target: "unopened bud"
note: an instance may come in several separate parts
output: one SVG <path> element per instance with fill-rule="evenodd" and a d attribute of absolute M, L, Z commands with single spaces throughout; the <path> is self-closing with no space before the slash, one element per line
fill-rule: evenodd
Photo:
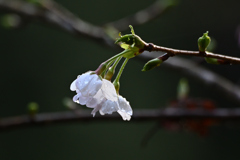
<path fill-rule="evenodd" d="M 199 51 L 201 52 L 205 52 L 207 48 L 211 41 L 211 39 L 208 35 L 208 30 L 207 32 L 203 34 L 203 36 L 198 39 L 198 43 Z"/>
<path fill-rule="evenodd" d="M 15 14 L 8 14 L 1 17 L 1 23 L 3 27 L 10 29 L 19 27 L 20 23 L 21 25 L 21 20 L 20 16 L 19 16 Z"/>
<path fill-rule="evenodd" d="M 27 107 L 28 109 L 28 113 L 32 116 L 33 116 L 38 112 L 39 106 L 36 102 L 30 102 Z"/>
<path fill-rule="evenodd" d="M 105 62 L 101 63 L 101 64 L 97 69 L 95 72 L 97 75 L 101 75 L 106 69 L 108 63 L 106 62 Z"/>
<path fill-rule="evenodd" d="M 178 99 L 183 99 L 187 97 L 189 92 L 189 87 L 188 82 L 185 78 L 181 78 L 183 79 L 180 79 L 177 90 Z"/>
<path fill-rule="evenodd" d="M 151 70 L 160 65 L 160 64 L 164 61 L 158 58 L 154 58 L 156 59 L 153 59 L 147 62 L 144 66 L 142 70 L 143 71 L 147 71 Z"/>
<path fill-rule="evenodd" d="M 210 64 L 220 64 L 218 60 L 219 59 L 214 58 L 204 57 L 206 62 Z"/>

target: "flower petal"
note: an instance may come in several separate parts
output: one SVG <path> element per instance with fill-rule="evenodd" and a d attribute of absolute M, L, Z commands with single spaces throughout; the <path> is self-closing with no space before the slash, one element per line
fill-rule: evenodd
<path fill-rule="evenodd" d="M 94 77 L 95 76 L 90 75 L 90 72 L 89 74 L 87 73 L 82 75 L 77 79 L 76 85 L 80 92 L 81 92 L 83 96 L 86 96 L 88 92 L 86 91 L 88 91 L 88 87 L 91 81 Z"/>
<path fill-rule="evenodd" d="M 86 106 L 90 108 L 94 108 L 98 105 L 101 104 L 104 99 L 104 95 L 102 94 L 102 90 L 99 90 L 97 94 L 90 98 L 89 99 L 87 103 L 86 102 Z"/>
<path fill-rule="evenodd" d="M 93 74 L 91 75 L 90 75 L 83 80 L 84 85 L 85 85 L 84 87 L 80 89 L 80 93 L 81 92 L 83 96 L 94 96 L 98 91 L 101 88 L 102 84 L 102 80 L 97 76 L 99 75 Z"/>
<path fill-rule="evenodd" d="M 96 75 L 94 75 L 94 77 L 91 81 L 89 85 L 89 89 L 88 94 L 90 96 L 94 96 L 99 90 L 102 86 L 102 80 Z"/>
<path fill-rule="evenodd" d="M 121 110 L 127 113 L 127 114 L 132 115 L 133 113 L 132 109 L 128 101 L 120 95 L 118 97 L 118 101 L 120 110 Z"/>
<path fill-rule="evenodd" d="M 102 107 L 100 103 L 99 105 L 98 105 L 93 109 L 91 113 L 93 116 L 94 117 L 97 111 L 100 111 L 98 110 Z"/>
<path fill-rule="evenodd" d="M 114 86 L 111 82 L 105 79 L 103 79 L 102 82 L 102 88 L 101 88 L 103 92 L 104 96 L 105 94 L 106 99 L 113 101 L 118 101 L 118 97 Z"/>
<path fill-rule="evenodd" d="M 70 88 L 71 91 L 75 91 L 77 89 L 76 86 L 76 80 L 78 79 L 76 79 L 71 83 Z"/>
<path fill-rule="evenodd" d="M 116 111 L 122 116 L 123 120 L 128 120 L 128 122 L 131 118 L 131 116 L 125 112 L 120 110 Z"/>
<path fill-rule="evenodd" d="M 81 95 L 81 93 L 79 93 L 73 97 L 73 101 L 77 103 L 79 103 L 79 100 L 78 100 Z"/>
<path fill-rule="evenodd" d="M 132 109 L 128 101 L 120 95 L 119 95 L 118 99 L 119 109 L 117 112 L 122 116 L 123 120 L 128 120 L 128 122 L 131 118 L 131 116 L 133 113 Z"/>
<path fill-rule="evenodd" d="M 118 102 L 113 101 L 109 100 L 106 100 L 103 104 L 100 110 L 102 112 L 100 112 L 102 115 L 107 114 L 112 114 L 112 113 L 117 111 L 118 110 L 119 110 L 118 106 Z"/>
<path fill-rule="evenodd" d="M 82 105 L 85 105 L 89 99 L 89 97 L 87 97 L 81 96 L 83 95 L 79 92 L 80 93 L 76 93 L 78 94 L 73 97 L 73 101 Z"/>
<path fill-rule="evenodd" d="M 78 100 L 79 104 L 84 105 L 86 105 L 87 101 L 88 103 L 89 97 L 85 97 L 81 95 Z"/>

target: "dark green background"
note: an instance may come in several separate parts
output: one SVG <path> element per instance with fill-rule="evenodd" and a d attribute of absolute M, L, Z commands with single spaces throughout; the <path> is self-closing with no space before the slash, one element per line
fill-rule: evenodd
<path fill-rule="evenodd" d="M 151 138 L 147 147 L 141 148 L 140 143 L 146 132 L 157 122 L 137 122 L 133 120 L 129 122 L 110 122 L 100 122 L 94 121 L 86 123 L 79 122 L 18 129 L 0 133 L 0 160 L 20 160 L 27 159 L 42 160 L 109 159 L 120 160 L 124 159 L 175 160 L 213 160 L 239 159 L 240 137 L 240 131 L 238 125 L 217 126 L 210 129 L 208 137 L 201 137 L 194 133 L 185 131 L 173 132 L 161 129 Z M 69 90 L 69 86 L 76 76 L 90 70 L 96 69 L 100 63 L 117 53 L 112 49 L 85 38 L 77 38 L 60 30 L 55 29 L 41 23 L 33 23 L 21 29 L 15 30 L 0 28 L 0 72 L 1 76 L 0 91 L 0 99 L 1 103 L 0 112 L 1 117 L 20 115 L 26 113 L 26 107 L 29 102 L 34 101 L 40 104 L 40 112 L 50 112 L 67 110 L 62 103 L 63 98 L 71 97 L 75 94 Z M 135 27 L 135 32 L 146 41 L 173 48 L 192 50 L 197 50 L 197 38 L 207 31 L 217 42 L 216 52 L 223 54 L 240 57 L 240 52 L 237 43 L 236 30 L 239 24 L 240 16 L 240 2 L 235 0 L 222 1 L 212 0 L 181 0 L 178 6 L 174 8 L 159 18 L 144 25 Z M 140 71 L 145 63 L 133 58 L 126 67 L 122 76 L 120 93 L 128 99 L 133 109 L 142 108 L 155 108 L 167 106 L 168 102 L 176 97 L 176 89 L 179 79 L 185 75 L 163 67 L 159 70 L 155 70 L 144 73 Z M 133 0 L 112 1 L 108 0 L 97 1 L 93 0 L 84 1 L 76 0 L 58 0 L 58 2 L 83 19 L 93 24 L 100 25 L 134 13 L 155 1 Z M 190 84 L 192 97 L 210 98 L 214 100 L 219 107 L 240 107 L 226 98 L 220 93 L 210 89 L 201 82 L 194 79 L 188 78 Z M 205 64 L 203 65 L 236 83 L 239 83 L 239 66 L 217 66 Z"/>

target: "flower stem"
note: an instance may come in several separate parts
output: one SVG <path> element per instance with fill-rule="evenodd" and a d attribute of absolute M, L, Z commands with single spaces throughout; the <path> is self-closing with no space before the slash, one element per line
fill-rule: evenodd
<path fill-rule="evenodd" d="M 104 76 L 104 74 L 111 65 L 117 58 L 122 57 L 130 51 L 128 50 L 124 50 L 124 51 L 110 58 L 102 63 L 101 64 L 94 72 L 98 75 Z"/>
<path fill-rule="evenodd" d="M 121 67 L 116 78 L 113 83 L 116 89 L 116 92 L 119 93 L 120 83 L 119 85 L 119 80 L 124 69 L 124 68 L 126 65 L 129 59 L 130 58 L 126 58 Z"/>
<path fill-rule="evenodd" d="M 115 70 L 115 69 L 122 57 L 118 57 L 111 68 L 113 69 L 114 72 Z"/>
<path fill-rule="evenodd" d="M 103 75 L 105 79 L 109 80 L 110 81 L 115 72 L 115 69 L 122 57 L 118 57 L 115 61 L 113 65 L 110 67 L 110 65 L 108 66 L 106 70 L 104 75 Z M 113 63 L 108 63 L 111 64 Z"/>
<path fill-rule="evenodd" d="M 126 50 L 125 50 L 120 53 L 110 58 L 103 63 L 107 63 L 113 60 L 115 60 L 120 57 L 121 57 L 128 52 L 130 51 Z"/>

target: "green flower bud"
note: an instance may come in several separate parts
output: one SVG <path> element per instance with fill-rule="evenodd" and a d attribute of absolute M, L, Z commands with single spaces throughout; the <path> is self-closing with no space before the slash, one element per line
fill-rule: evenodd
<path fill-rule="evenodd" d="M 38 112 L 39 106 L 36 102 L 30 102 L 27 107 L 28 111 L 28 113 L 32 116 L 33 116 Z"/>
<path fill-rule="evenodd" d="M 208 30 L 207 32 L 203 34 L 203 36 L 198 39 L 198 43 L 199 51 L 201 52 L 205 52 L 207 48 L 211 41 L 210 37 L 208 35 Z"/>
<path fill-rule="evenodd" d="M 206 62 L 210 64 L 220 64 L 218 60 L 219 59 L 214 58 L 204 57 Z"/>
<path fill-rule="evenodd" d="M 144 66 L 142 70 L 143 71 L 147 71 L 151 70 L 156 67 L 160 65 L 163 61 L 162 59 L 156 58 L 154 59 L 153 59 L 147 62 Z"/>
<path fill-rule="evenodd" d="M 76 109 L 77 108 L 74 102 L 73 102 L 72 98 L 64 97 L 66 98 L 63 98 L 62 102 L 64 106 L 68 108 L 69 109 Z"/>
<path fill-rule="evenodd" d="M 106 69 L 108 62 L 102 62 L 104 63 L 100 63 L 102 64 L 96 69 L 94 73 L 98 74 L 96 75 L 101 75 Z"/>
<path fill-rule="evenodd" d="M 15 14 L 8 14 L 1 17 L 1 23 L 3 27 L 10 29 L 19 27 L 20 23 L 21 23 L 21 19 L 20 16 L 19 16 Z"/>
<path fill-rule="evenodd" d="M 187 97 L 189 92 L 189 87 L 188 82 L 185 78 L 181 78 L 183 79 L 180 79 L 177 90 L 178 98 L 179 99 L 183 99 Z"/>

